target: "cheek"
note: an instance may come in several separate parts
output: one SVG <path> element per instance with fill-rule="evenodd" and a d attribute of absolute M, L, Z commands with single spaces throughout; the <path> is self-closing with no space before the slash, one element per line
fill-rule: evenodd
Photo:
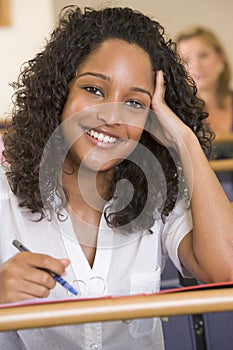
<path fill-rule="evenodd" d="M 64 120 L 76 114 L 78 119 L 78 112 L 79 112 L 87 108 L 89 105 L 85 99 L 80 96 L 75 95 L 77 94 L 71 93 L 68 96 L 68 97 L 64 106 L 63 112 L 62 115 L 62 120 Z"/>
<path fill-rule="evenodd" d="M 222 71 L 223 67 L 223 66 L 222 62 L 217 59 L 216 61 L 216 59 L 212 61 L 212 66 L 214 70 L 215 68 L 215 70 L 218 74 Z"/>
<path fill-rule="evenodd" d="M 129 138 L 130 139 L 134 141 L 139 141 L 140 138 L 144 129 L 145 122 L 144 125 L 140 126 L 141 127 L 137 126 L 129 126 L 127 127 L 127 131 Z"/>
<path fill-rule="evenodd" d="M 130 118 L 128 113 L 127 116 L 127 121 L 125 121 L 125 126 L 129 139 L 131 139 L 135 141 L 138 141 L 140 138 L 142 134 L 143 130 L 146 130 L 146 126 L 149 114 L 149 109 L 145 110 L 140 113 L 132 114 Z"/>
<path fill-rule="evenodd" d="M 219 65 L 219 61 L 214 57 L 208 57 L 210 58 L 206 59 L 205 63 L 205 67 L 211 71 L 215 71 L 216 69 Z"/>
<path fill-rule="evenodd" d="M 64 120 L 68 118 L 78 112 L 78 108 L 77 101 L 70 96 L 69 95 L 64 106 L 63 112 L 62 115 L 62 120 Z"/>

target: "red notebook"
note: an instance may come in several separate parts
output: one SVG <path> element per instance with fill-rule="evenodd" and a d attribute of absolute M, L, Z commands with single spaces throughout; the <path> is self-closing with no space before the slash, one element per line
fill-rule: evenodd
<path fill-rule="evenodd" d="M 153 294 L 139 294 L 137 295 L 124 295 L 126 296 L 109 295 L 98 297 L 73 297 L 65 299 L 31 299 L 27 301 L 9 303 L 0 305 L 0 309 L 5 308 L 21 306 L 27 306 L 41 304 L 45 304 L 65 302 L 81 301 L 88 300 L 106 299 L 115 298 L 121 298 L 134 297 L 146 295 L 151 295 Z M 180 287 L 176 287 L 169 289 L 165 289 L 155 293 L 153 295 L 160 294 L 177 293 L 181 292 L 185 292 L 199 290 L 218 289 L 229 288 L 233 288 L 233 281 L 231 282 L 225 282 L 205 284 L 199 284 L 190 286 Z"/>

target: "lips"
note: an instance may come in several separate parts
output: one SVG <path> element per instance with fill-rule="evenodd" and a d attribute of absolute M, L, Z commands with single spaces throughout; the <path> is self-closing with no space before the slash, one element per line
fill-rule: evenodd
<path fill-rule="evenodd" d="M 84 130 L 85 133 L 95 139 L 99 141 L 100 142 L 108 144 L 113 144 L 117 142 L 119 138 L 112 136 L 105 134 L 107 133 L 102 132 L 98 132 L 98 131 L 94 129 L 90 129 L 88 130 Z"/>

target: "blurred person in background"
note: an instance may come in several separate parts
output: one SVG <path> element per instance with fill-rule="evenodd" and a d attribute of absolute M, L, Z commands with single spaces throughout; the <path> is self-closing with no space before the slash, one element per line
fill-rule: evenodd
<path fill-rule="evenodd" d="M 177 50 L 188 73 L 196 83 L 199 97 L 205 101 L 205 109 L 209 114 L 207 121 L 213 131 L 217 134 L 221 134 L 233 132 L 233 92 L 230 85 L 231 81 L 231 71 L 229 61 L 223 46 L 217 35 L 207 28 L 199 26 L 192 27 L 179 33 L 175 39 L 177 46 Z M 217 175 L 229 199 L 233 201 L 233 172 L 222 172 Z M 217 159 L 224 158 L 233 157 L 233 145 L 227 148 L 223 147 L 215 148 L 212 157 Z"/>

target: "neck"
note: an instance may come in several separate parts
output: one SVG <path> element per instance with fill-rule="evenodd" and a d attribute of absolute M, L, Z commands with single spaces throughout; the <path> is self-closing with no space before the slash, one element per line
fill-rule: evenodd
<path fill-rule="evenodd" d="M 113 169 L 108 171 L 100 172 L 95 172 L 88 169 L 84 167 L 80 168 L 76 166 L 75 168 L 67 161 L 65 161 L 63 169 L 63 173 L 62 177 L 63 185 L 64 189 L 68 192 L 69 196 L 69 205 L 76 214 L 79 212 L 87 212 L 94 211 L 102 213 L 105 203 L 111 198 L 111 185 L 113 173 Z"/>
<path fill-rule="evenodd" d="M 205 104 L 205 110 L 209 111 L 210 109 L 215 108 L 219 105 L 218 104 L 216 88 L 214 87 L 215 88 L 211 88 L 203 90 L 199 90 L 198 92 L 198 96 L 203 100 L 204 100 Z"/>

